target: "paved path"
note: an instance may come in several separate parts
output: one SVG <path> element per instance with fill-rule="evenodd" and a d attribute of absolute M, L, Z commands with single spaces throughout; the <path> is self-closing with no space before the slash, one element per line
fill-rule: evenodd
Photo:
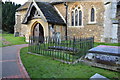
<path fill-rule="evenodd" d="M 1 52 L 0 54 L 2 54 L 2 61 L 1 59 L 0 61 L 0 65 L 2 65 L 2 72 L 1 70 L 2 74 L 2 78 L 29 78 L 29 77 L 22 63 L 20 57 L 20 53 L 19 55 L 20 51 L 20 47 L 21 48 L 29 46 L 27 44 L 23 44 L 21 45 L 17 45 L 5 47 L 2 48 L 2 53 Z"/>

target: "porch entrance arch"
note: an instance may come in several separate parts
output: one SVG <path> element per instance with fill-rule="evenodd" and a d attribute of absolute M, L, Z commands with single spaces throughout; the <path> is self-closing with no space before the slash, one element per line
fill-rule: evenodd
<path fill-rule="evenodd" d="M 32 36 L 35 37 L 39 38 L 39 42 L 42 42 L 43 44 L 44 40 L 44 30 L 41 24 L 39 23 L 35 23 L 33 26 L 32 32 Z"/>

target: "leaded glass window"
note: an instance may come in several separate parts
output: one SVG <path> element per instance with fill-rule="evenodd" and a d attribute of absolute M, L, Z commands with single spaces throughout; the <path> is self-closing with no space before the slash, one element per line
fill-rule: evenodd
<path fill-rule="evenodd" d="M 75 26 L 78 26 L 78 10 L 76 8 L 75 13 Z"/>
<path fill-rule="evenodd" d="M 94 22 L 95 20 L 95 11 L 93 7 L 91 10 L 91 22 Z"/>
<path fill-rule="evenodd" d="M 71 26 L 82 26 L 82 19 L 83 15 L 82 14 L 81 7 L 79 6 L 77 7 L 76 5 L 76 7 L 72 9 L 71 14 Z"/>
<path fill-rule="evenodd" d="M 72 10 L 71 17 L 71 25 L 74 26 L 74 12 Z"/>
<path fill-rule="evenodd" d="M 82 24 L 82 11 L 80 9 L 79 14 L 79 26 L 83 25 Z"/>

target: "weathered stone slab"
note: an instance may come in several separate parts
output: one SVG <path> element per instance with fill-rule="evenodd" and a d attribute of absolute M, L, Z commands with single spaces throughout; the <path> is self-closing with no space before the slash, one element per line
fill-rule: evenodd
<path fill-rule="evenodd" d="M 61 50 L 68 51 L 78 51 L 78 49 L 74 48 L 67 47 L 61 46 L 51 46 L 47 48 L 52 49 Z"/>
<path fill-rule="evenodd" d="M 103 54 L 116 56 L 120 56 L 120 47 L 116 46 L 110 46 L 100 45 L 100 46 L 90 49 L 89 52 L 90 53 Z"/>
<path fill-rule="evenodd" d="M 19 32 L 15 32 L 14 35 L 16 37 L 20 36 L 19 35 Z"/>
<path fill-rule="evenodd" d="M 96 74 L 92 76 L 89 80 L 109 80 L 109 79 L 97 73 Z"/>
<path fill-rule="evenodd" d="M 114 56 L 102 55 L 97 55 L 95 58 L 96 62 L 108 65 L 116 65 L 116 62 L 118 62 L 118 57 Z"/>
<path fill-rule="evenodd" d="M 118 71 L 116 67 L 118 67 L 120 67 L 120 47 L 114 46 L 108 46 L 100 45 L 100 46 L 90 49 L 88 53 L 85 57 L 85 60 L 89 62 L 92 62 L 96 64 L 102 64 L 103 66 L 95 65 L 95 66 L 108 69 L 113 70 Z M 110 67 L 111 65 L 111 68 L 108 68 L 109 65 Z M 112 69 L 113 66 L 114 67 L 116 68 Z M 108 67 L 104 67 L 105 66 L 107 66 Z"/>

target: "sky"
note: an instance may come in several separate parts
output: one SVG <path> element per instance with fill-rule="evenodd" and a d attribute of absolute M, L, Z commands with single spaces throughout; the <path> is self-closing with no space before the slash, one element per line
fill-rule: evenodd
<path fill-rule="evenodd" d="M 7 1 L 11 1 L 16 3 L 17 4 L 21 4 L 22 5 L 29 0 L 2 0 L 3 2 Z M 120 0 L 116 0 L 119 1 L 120 1 Z M 43 1 L 44 1 L 45 0 L 43 0 Z M 98 0 L 98 1 L 99 1 L 100 0 Z"/>
<path fill-rule="evenodd" d="M 29 0 L 10 0 L 11 1 L 16 3 L 17 4 L 21 4 L 22 5 Z M 10 1 L 8 0 L 2 0 L 3 2 L 8 1 Z"/>

